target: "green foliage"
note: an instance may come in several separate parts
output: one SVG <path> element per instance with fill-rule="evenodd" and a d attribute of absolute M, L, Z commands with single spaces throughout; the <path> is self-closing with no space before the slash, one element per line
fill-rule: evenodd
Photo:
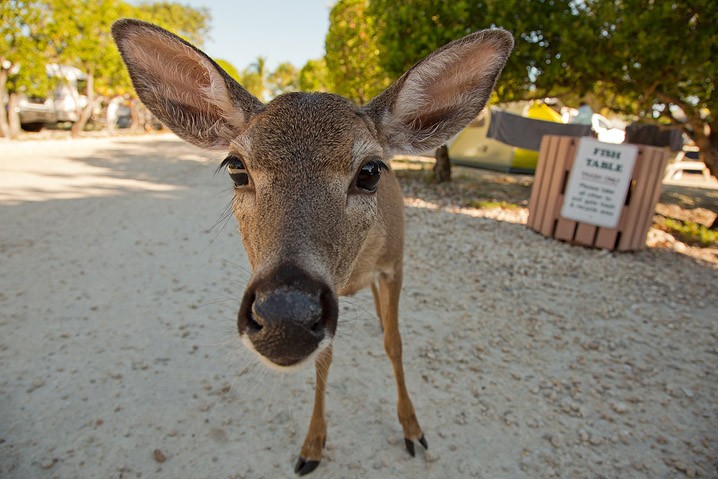
<path fill-rule="evenodd" d="M 269 92 L 272 98 L 285 93 L 296 91 L 299 89 L 299 71 L 291 63 L 285 62 L 279 64 L 276 69 L 267 76 L 267 84 Z"/>
<path fill-rule="evenodd" d="M 339 0 L 330 13 L 330 25 L 325 41 L 326 54 L 325 59 L 330 81 L 336 93 L 347 97 L 359 104 L 363 104 L 382 91 L 389 85 L 390 80 L 380 64 L 380 51 L 377 41 L 378 33 L 375 18 L 367 13 L 368 0 Z"/>
<path fill-rule="evenodd" d="M 95 88 L 102 94 L 108 95 L 125 93 L 131 90 L 130 81 L 110 34 L 110 29 L 113 22 L 122 17 L 135 17 L 151 21 L 179 34 L 193 42 L 201 43 L 208 33 L 210 17 L 207 9 L 196 9 L 176 3 L 167 2 L 153 3 L 146 2 L 135 7 L 121 0 L 44 0 L 32 1 L 8 0 L 0 3 L 0 58 L 19 66 L 18 74 L 10 77 L 7 87 L 9 91 L 21 90 L 31 94 L 46 95 L 48 90 L 48 82 L 45 70 L 45 63 L 61 63 L 79 68 L 96 79 Z"/>
<path fill-rule="evenodd" d="M 714 33 L 718 20 L 718 7 L 715 0 L 696 0 L 689 2 L 677 2 L 673 0 L 496 0 L 439 2 L 431 0 L 405 0 L 401 2 L 386 0 L 370 0 L 369 15 L 376 20 L 382 67 L 394 78 L 436 48 L 471 31 L 497 26 L 513 32 L 516 44 L 496 88 L 496 99 L 501 102 L 554 96 L 572 105 L 588 96 L 602 106 L 653 121 L 679 125 L 696 140 L 711 170 L 718 175 L 718 123 L 716 119 L 718 64 L 718 36 Z"/>
<path fill-rule="evenodd" d="M 222 59 L 214 59 L 217 64 L 231 77 L 237 81 L 241 83 L 241 75 L 237 70 L 234 65 L 227 61 Z"/>
<path fill-rule="evenodd" d="M 663 230 L 676 236 L 679 240 L 689 244 L 705 247 L 718 245 L 718 231 L 712 230 L 701 224 L 689 221 L 680 221 L 669 218 L 659 222 L 658 227 Z"/>
<path fill-rule="evenodd" d="M 267 61 L 265 57 L 260 56 L 251 64 L 242 70 L 239 76 L 241 85 L 248 91 L 262 101 L 268 101 L 281 94 L 299 90 L 299 73 L 293 65 L 287 62 L 279 64 L 275 70 L 270 72 L 267 67 Z"/>
<path fill-rule="evenodd" d="M 308 60 L 299 73 L 299 89 L 303 91 L 314 91 L 329 92 L 333 91 L 333 86 L 330 79 L 325 59 L 322 58 L 317 60 Z"/>
<path fill-rule="evenodd" d="M 131 13 L 131 7 L 120 0 L 45 0 L 53 20 L 46 28 L 55 62 L 76 67 L 93 78 L 88 86 L 104 94 L 123 93 L 129 90 L 129 79 L 112 40 L 110 29 L 113 22 Z M 89 91 L 90 95 L 95 91 Z"/>
<path fill-rule="evenodd" d="M 716 80 L 718 76 L 718 36 L 715 32 L 718 21 L 718 7 L 714 0 L 697 0 L 689 2 L 678 2 L 666 0 L 642 1 L 625 0 L 612 2 L 593 0 L 586 3 L 586 13 L 594 30 L 591 48 L 592 53 L 588 73 L 594 84 L 594 94 L 609 107 L 653 121 L 680 126 L 696 141 L 708 166 L 714 174 L 718 174 L 718 121 L 716 117 L 718 98 Z"/>
<path fill-rule="evenodd" d="M 267 77 L 266 58 L 261 56 L 257 57 L 256 61 L 241 71 L 241 85 L 253 95 L 262 101 L 266 101 L 267 91 L 266 81 Z"/>
<path fill-rule="evenodd" d="M 468 206 L 472 208 L 483 209 L 497 209 L 516 210 L 521 209 L 521 206 L 517 204 L 504 201 L 473 200 L 468 201 Z"/>
<path fill-rule="evenodd" d="M 210 28 L 211 16 L 209 9 L 205 7 L 196 8 L 177 2 L 162 1 L 158 2 L 144 1 L 137 6 L 133 16 L 139 19 L 153 23 L 174 33 L 193 44 L 201 48 L 208 37 Z"/>
<path fill-rule="evenodd" d="M 580 77 L 562 58 L 562 49 L 586 35 L 587 29 L 574 0 L 501 0 L 437 2 L 432 0 L 408 0 L 401 2 L 386 0 L 371 0 L 370 13 L 377 18 L 383 67 L 394 77 L 400 75 L 415 63 L 436 49 L 471 32 L 492 27 L 501 27 L 514 32 L 516 45 L 497 86 L 495 98 L 500 102 L 562 95 L 575 92 Z M 578 90 L 588 91 L 590 83 L 579 86 Z"/>
<path fill-rule="evenodd" d="M 440 46 L 466 35 L 473 30 L 468 22 L 481 23 L 478 19 L 471 19 L 470 2 L 462 0 L 447 2 L 438 2 L 434 0 L 410 0 L 399 2 L 388 0 L 370 0 L 369 14 L 377 24 L 376 30 L 379 38 L 379 49 L 381 53 L 381 65 L 392 78 L 397 78 L 417 62 Z"/>
<path fill-rule="evenodd" d="M 8 92 L 21 92 L 30 95 L 43 95 L 48 89 L 50 85 L 45 69 L 49 45 L 45 31 L 50 21 L 49 15 L 40 1 L 4 0 L 0 3 L 0 75 Z M 0 91 L 0 100 L 4 95 L 5 91 Z"/>

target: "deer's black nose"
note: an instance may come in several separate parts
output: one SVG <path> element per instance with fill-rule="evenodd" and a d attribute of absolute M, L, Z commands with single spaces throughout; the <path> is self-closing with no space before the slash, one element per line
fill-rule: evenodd
<path fill-rule="evenodd" d="M 336 296 L 328 286 L 294 265 L 283 265 L 270 274 L 266 274 L 252 282 L 245 292 L 238 316 L 238 327 L 240 335 L 246 335 L 257 352 L 279 366 L 289 366 L 300 362 L 316 350 L 322 340 L 335 334 L 338 310 Z"/>

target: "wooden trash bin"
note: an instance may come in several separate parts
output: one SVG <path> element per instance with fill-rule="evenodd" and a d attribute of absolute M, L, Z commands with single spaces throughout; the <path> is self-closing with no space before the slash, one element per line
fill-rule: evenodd
<path fill-rule="evenodd" d="M 541 143 L 539 157 L 529 203 L 528 227 L 542 235 L 580 245 L 611 250 L 628 251 L 642 249 L 645 245 L 645 240 L 661 190 L 661 182 L 670 156 L 661 148 L 637 145 L 638 153 L 634 163 L 627 193 L 614 229 L 564 218 L 561 214 L 570 173 L 574 163 L 580 138 L 560 136 L 544 136 Z"/>

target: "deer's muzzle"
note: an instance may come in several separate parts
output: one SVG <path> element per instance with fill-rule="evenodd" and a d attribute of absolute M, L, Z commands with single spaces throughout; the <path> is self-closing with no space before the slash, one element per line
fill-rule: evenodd
<path fill-rule="evenodd" d="M 240 336 L 245 336 L 260 355 L 276 365 L 285 367 L 298 364 L 314 352 L 324 339 L 333 337 L 336 329 L 338 310 L 336 295 L 332 289 L 323 282 L 314 278 L 297 266 L 284 264 L 251 282 L 244 294 L 238 317 L 238 327 Z"/>

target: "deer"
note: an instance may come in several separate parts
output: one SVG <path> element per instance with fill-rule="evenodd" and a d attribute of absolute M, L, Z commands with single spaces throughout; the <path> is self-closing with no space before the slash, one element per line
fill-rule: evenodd
<path fill-rule="evenodd" d="M 402 284 L 404 237 L 404 205 L 401 187 L 389 163 L 394 154 L 412 154 L 439 147 L 461 130 L 483 110 L 513 47 L 513 35 L 502 29 L 481 30 L 445 45 L 423 59 L 365 105 L 356 105 L 342 96 L 319 92 L 295 92 L 283 94 L 266 103 L 249 93 L 205 53 L 174 34 L 152 24 L 133 19 L 118 20 L 111 32 L 139 97 L 146 107 L 178 137 L 200 148 L 227 154 L 221 163 L 234 187 L 232 208 L 252 272 L 240 303 L 236 321 L 240 341 L 270 367 L 288 372 L 312 362 L 316 369 L 315 396 L 309 427 L 293 471 L 301 476 L 318 468 L 327 437 L 324 400 L 338 319 L 338 298 L 370 287 L 383 334 L 384 349 L 392 365 L 397 387 L 397 411 L 407 452 L 414 458 L 416 442 L 428 450 L 428 444 L 406 387 L 399 327 L 399 301 Z"/>

